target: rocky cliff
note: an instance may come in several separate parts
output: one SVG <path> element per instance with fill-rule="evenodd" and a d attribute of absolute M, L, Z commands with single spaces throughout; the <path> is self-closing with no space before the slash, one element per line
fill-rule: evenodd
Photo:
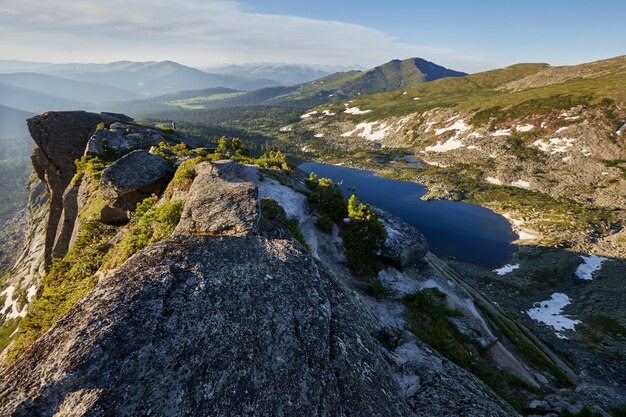
<path fill-rule="evenodd" d="M 0 376 L 0 414 L 20 416 L 191 415 L 512 416 L 529 404 L 508 397 L 513 380 L 530 399 L 540 389 L 552 391 L 577 378 L 575 372 L 547 347 L 445 269 L 428 250 L 422 234 L 400 220 L 379 210 L 380 222 L 388 232 L 379 254 L 382 270 L 369 282 L 355 276 L 347 265 L 340 224 L 325 231 L 319 227 L 319 213 L 309 201 L 302 176 L 295 170 L 259 168 L 251 157 L 235 163 L 225 155 L 211 155 L 186 136 L 131 124 L 121 115 L 76 113 L 45 114 L 29 122 L 38 147 L 33 159 L 40 177 L 45 180 L 51 199 L 45 234 L 45 264 L 39 290 L 18 329 L 10 335 Z M 424 343 L 416 333 L 436 344 L 433 328 L 459 343 L 449 348 L 464 352 L 452 363 Z M 282 216 L 270 216 L 267 199 L 275 201 Z M 470 372 L 479 366 L 492 389 Z M 81 160 L 78 172 L 67 153 Z M 71 128 L 61 132 L 61 119 Z M 424 327 L 422 316 L 432 320 Z"/>

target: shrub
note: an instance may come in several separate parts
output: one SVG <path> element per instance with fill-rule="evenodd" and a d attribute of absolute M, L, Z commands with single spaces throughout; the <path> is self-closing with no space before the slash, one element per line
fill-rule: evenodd
<path fill-rule="evenodd" d="M 279 223 L 287 229 L 293 238 L 303 245 L 305 248 L 310 249 L 299 229 L 298 219 L 292 218 L 287 218 L 286 213 L 281 205 L 276 200 L 269 198 L 265 198 L 261 200 L 261 205 L 262 215 L 265 219 Z"/>
<path fill-rule="evenodd" d="M 322 231 L 329 234 L 332 232 L 333 221 L 332 220 L 327 214 L 323 213 L 321 213 L 316 223 L 316 226 Z"/>
<path fill-rule="evenodd" d="M 474 359 L 466 346 L 471 342 L 467 337 L 460 334 L 458 330 L 447 318 L 461 315 L 446 306 L 446 295 L 436 288 L 428 288 L 403 298 L 411 324 L 411 330 L 419 337 L 440 353 L 458 365 L 468 368 L 473 365 Z"/>
<path fill-rule="evenodd" d="M 96 156 L 83 155 L 80 159 L 76 160 L 75 159 L 76 173 L 71 181 L 72 185 L 79 185 L 82 180 L 85 176 L 89 176 L 95 179 L 99 179 L 106 168 L 110 163 Z"/>
<path fill-rule="evenodd" d="M 614 417 L 626 417 L 626 404 L 622 404 L 622 405 L 611 407 L 611 416 Z"/>
<path fill-rule="evenodd" d="M 348 212 L 350 221 L 343 227 L 342 234 L 348 265 L 356 277 L 368 278 L 376 275 L 383 265 L 378 255 L 386 239 L 386 231 L 375 212 L 371 208 L 368 204 L 364 204 L 359 201 L 355 195 L 352 195 L 348 202 Z"/>
<path fill-rule="evenodd" d="M 309 178 L 304 182 L 310 191 L 308 197 L 309 201 L 318 211 L 323 216 L 327 217 L 334 222 L 338 222 L 347 216 L 346 206 L 340 189 L 338 185 L 332 182 L 332 180 L 324 178 L 318 179 L 315 173 L 311 171 Z"/>
<path fill-rule="evenodd" d="M 520 138 L 515 136 L 511 136 L 506 138 L 507 143 L 509 148 L 513 154 L 523 161 L 527 159 L 535 161 L 541 161 L 541 155 L 540 151 L 535 148 L 525 146 L 524 141 Z"/>
<path fill-rule="evenodd" d="M 257 163 L 260 167 L 271 169 L 273 168 L 285 170 L 290 170 L 290 168 L 286 161 L 286 156 L 279 151 L 270 151 L 269 153 L 265 153 L 258 158 Z"/>

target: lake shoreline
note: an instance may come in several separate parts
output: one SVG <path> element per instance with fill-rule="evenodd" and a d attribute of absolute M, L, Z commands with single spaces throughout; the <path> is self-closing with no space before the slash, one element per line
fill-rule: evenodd
<path fill-rule="evenodd" d="M 511 258 L 518 247 L 512 243 L 520 237 L 513 231 L 511 222 L 493 210 L 471 202 L 455 201 L 445 199 L 425 201 L 422 197 L 429 192 L 427 185 L 411 181 L 407 181 L 385 178 L 376 170 L 356 168 L 348 165 L 332 165 L 309 161 L 301 163 L 298 167 L 306 172 L 314 171 L 318 176 L 331 178 L 335 182 L 342 181 L 342 191 L 347 195 L 350 187 L 356 187 L 356 193 L 361 200 L 368 202 L 401 218 L 414 226 L 426 236 L 435 254 L 443 258 L 450 257 L 491 269 L 501 265 Z"/>

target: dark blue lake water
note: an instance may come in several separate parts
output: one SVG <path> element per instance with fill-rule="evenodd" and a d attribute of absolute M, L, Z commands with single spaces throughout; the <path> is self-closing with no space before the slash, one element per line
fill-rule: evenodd
<path fill-rule="evenodd" d="M 422 184 L 387 179 L 374 176 L 372 172 L 312 162 L 305 162 L 298 167 L 308 173 L 313 171 L 320 177 L 329 178 L 339 183 L 344 194 L 349 195 L 354 186 L 359 199 L 379 207 L 401 218 L 421 231 L 427 238 L 432 250 L 437 256 L 444 257 L 451 256 L 459 260 L 494 269 L 507 261 L 516 248 L 511 242 L 517 238 L 508 221 L 501 216 L 483 207 L 470 203 L 439 200 L 425 202 L 419 199 L 428 190 Z"/>

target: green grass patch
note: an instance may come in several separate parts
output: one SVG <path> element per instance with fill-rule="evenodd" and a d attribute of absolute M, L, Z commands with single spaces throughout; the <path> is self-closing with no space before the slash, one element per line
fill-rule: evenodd
<path fill-rule="evenodd" d="M 470 119 L 470 123 L 475 126 L 482 126 L 488 124 L 492 126 L 520 118 L 550 113 L 559 110 L 565 110 L 579 105 L 586 106 L 590 104 L 593 98 L 589 95 L 577 96 L 556 94 L 546 97 L 535 97 L 505 109 L 499 106 L 492 107 L 479 111 Z"/>
<path fill-rule="evenodd" d="M 103 172 L 110 163 L 96 156 L 83 155 L 79 160 L 75 160 L 76 172 L 70 183 L 73 185 L 79 185 L 85 176 L 89 176 L 95 179 L 99 180 Z"/>
<path fill-rule="evenodd" d="M 451 309 L 446 304 L 446 294 L 435 288 L 429 288 L 403 298 L 403 302 L 406 307 L 411 329 L 418 337 L 438 352 L 458 365 L 468 369 L 475 365 L 477 358 L 476 354 L 470 350 L 471 340 L 459 332 L 455 325 L 449 321 L 447 317 L 462 317 L 461 313 Z"/>
<path fill-rule="evenodd" d="M 18 327 L 20 322 L 20 318 L 15 318 L 17 319 L 12 319 L 4 321 L 4 322 L 0 328 L 0 353 L 7 347 L 11 340 L 10 336 L 11 336 Z"/>
<path fill-rule="evenodd" d="M 164 193 L 167 198 L 171 197 L 175 191 L 188 191 L 192 183 L 196 176 L 195 166 L 207 159 L 199 156 L 194 158 L 188 159 L 184 161 L 178 166 L 173 178 L 168 185 Z"/>
<path fill-rule="evenodd" d="M 81 299 L 95 286 L 97 279 L 95 275 L 111 247 L 108 242 L 116 232 L 116 228 L 96 222 L 87 222 L 82 225 L 75 243 L 63 259 L 54 259 L 50 270 L 43 278 L 44 289 L 41 296 L 33 302 L 29 312 L 22 321 L 20 328 L 15 338 L 15 343 L 7 354 L 6 360 L 10 363 L 22 353 L 24 349 L 31 345 L 77 302 Z"/>
<path fill-rule="evenodd" d="M 607 334 L 611 336 L 619 338 L 626 339 L 626 327 L 625 327 L 615 320 L 607 316 L 601 315 L 590 315 L 585 318 L 584 323 L 590 326 L 595 330 L 602 333 Z"/>
<path fill-rule="evenodd" d="M 170 201 L 154 206 L 155 200 L 153 197 L 149 197 L 137 205 L 140 207 L 139 215 L 134 218 L 128 228 L 127 232 L 121 240 L 107 255 L 103 263 L 103 269 L 113 269 L 118 267 L 134 254 L 151 244 L 157 242 L 170 236 L 180 220 L 184 205 L 183 201 L 178 200 Z M 147 209 L 146 206 L 154 205 Z"/>

